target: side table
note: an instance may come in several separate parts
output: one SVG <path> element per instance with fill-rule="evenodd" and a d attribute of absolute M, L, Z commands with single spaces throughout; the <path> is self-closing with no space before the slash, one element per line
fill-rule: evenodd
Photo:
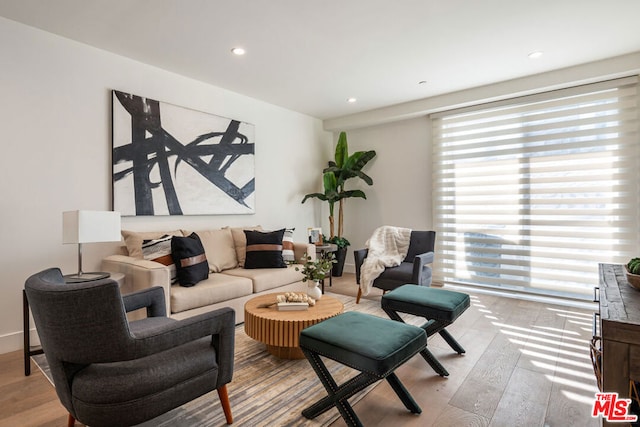
<path fill-rule="evenodd" d="M 30 357 L 36 355 L 43 354 L 42 346 L 31 346 L 30 333 L 30 312 L 29 305 L 25 290 L 23 289 L 22 293 L 23 301 L 23 345 L 24 367 L 25 376 L 30 376 L 31 370 Z M 120 273 L 110 273 L 110 278 L 118 283 L 121 288 L 124 283 L 124 274 Z M 75 284 L 80 282 L 74 281 Z"/>
<path fill-rule="evenodd" d="M 316 256 L 322 256 L 328 253 L 335 253 L 338 248 L 336 244 L 325 244 L 321 245 L 316 245 Z M 332 274 L 333 268 L 329 272 L 329 286 L 332 287 Z M 321 282 L 321 286 L 322 294 L 324 294 L 324 278 Z"/>

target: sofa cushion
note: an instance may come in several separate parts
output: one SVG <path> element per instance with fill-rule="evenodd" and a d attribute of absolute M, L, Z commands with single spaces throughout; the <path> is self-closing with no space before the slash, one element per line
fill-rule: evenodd
<path fill-rule="evenodd" d="M 282 256 L 285 263 L 292 263 L 296 262 L 295 257 L 293 239 L 293 233 L 296 228 L 287 228 L 284 232 L 282 243 Z"/>
<path fill-rule="evenodd" d="M 143 260 L 142 243 L 145 240 L 158 239 L 164 235 L 179 236 L 184 236 L 180 230 L 176 230 L 167 232 L 159 232 L 155 231 L 147 232 L 141 232 L 122 230 L 121 235 L 123 236 L 128 253 L 129 256 Z"/>
<path fill-rule="evenodd" d="M 294 270 L 296 266 L 301 266 L 293 263 L 285 268 L 273 269 L 248 269 L 238 268 L 225 271 L 221 274 L 251 279 L 253 286 L 253 292 L 255 293 L 276 288 L 282 286 L 301 281 L 303 277 L 302 272 Z M 301 285 L 300 291 L 306 291 L 306 285 Z"/>
<path fill-rule="evenodd" d="M 269 232 L 244 230 L 247 243 L 246 250 L 245 269 L 265 268 L 282 268 L 286 267 L 282 255 L 282 241 L 285 229 Z"/>
<path fill-rule="evenodd" d="M 169 265 L 173 262 L 171 258 L 171 244 L 172 236 L 166 234 L 156 239 L 147 239 L 143 240 L 141 248 L 142 247 L 143 259 L 152 260 L 163 263 L 165 265 Z"/>
<path fill-rule="evenodd" d="M 211 273 L 207 279 L 200 282 L 196 287 L 186 288 L 176 285 L 171 286 L 170 299 L 171 313 L 176 313 L 245 296 L 252 294 L 252 281 L 248 278 L 231 276 L 223 273 Z"/>
<path fill-rule="evenodd" d="M 229 228 L 231 231 L 236 251 L 236 255 L 239 268 L 244 266 L 246 251 L 246 237 L 243 230 L 262 230 L 262 226 L 258 225 L 251 227 L 233 227 Z"/>
<path fill-rule="evenodd" d="M 197 233 L 193 233 L 186 237 L 173 236 L 171 245 L 172 249 L 172 255 L 177 271 L 177 280 L 180 285 L 186 287 L 190 287 L 207 278 L 209 273 L 209 268 L 204 249 Z"/>
<path fill-rule="evenodd" d="M 171 278 L 171 283 L 175 283 L 177 280 L 177 270 L 171 254 L 171 246 L 172 236 L 166 234 L 157 239 L 143 240 L 142 247 L 143 259 L 153 261 L 168 266 Z"/>
<path fill-rule="evenodd" d="M 211 272 L 218 272 L 237 267 L 238 264 L 233 237 L 230 229 L 226 228 L 227 229 L 199 231 L 198 234 L 203 245 L 209 266 Z"/>

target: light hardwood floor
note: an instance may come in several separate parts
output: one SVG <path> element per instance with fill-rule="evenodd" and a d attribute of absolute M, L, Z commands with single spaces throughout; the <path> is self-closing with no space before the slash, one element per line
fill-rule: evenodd
<path fill-rule="evenodd" d="M 422 415 L 413 415 L 408 412 L 386 382 L 382 382 L 353 407 L 365 426 L 506 426 L 563 426 L 600 426 L 599 420 L 590 417 L 592 401 L 597 390 L 588 350 L 593 310 L 546 304 L 480 293 L 469 292 L 472 298 L 472 306 L 448 329 L 468 352 L 460 357 L 452 351 L 439 335 L 429 340 L 429 347 L 451 374 L 446 379 L 436 375 L 420 356 L 415 357 L 397 370 L 397 374 L 422 409 Z M 0 355 L 0 427 L 66 426 L 66 412 L 58 401 L 53 387 L 33 364 L 31 377 L 24 377 L 21 351 Z M 334 279 L 330 291 L 355 296 L 357 288 L 353 274 Z M 379 300 L 382 293 L 375 288 L 367 298 Z M 331 427 L 340 427 L 346 424 L 339 418 Z"/>

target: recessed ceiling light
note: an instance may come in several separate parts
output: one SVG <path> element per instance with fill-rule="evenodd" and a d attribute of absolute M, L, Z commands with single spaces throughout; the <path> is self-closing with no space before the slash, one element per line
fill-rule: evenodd
<path fill-rule="evenodd" d="M 238 47 L 234 47 L 236 48 L 231 49 L 231 52 L 235 55 L 236 55 L 240 56 L 245 54 L 246 52 L 244 48 Z"/>
<path fill-rule="evenodd" d="M 356 99 L 357 98 L 351 97 L 347 99 L 347 102 L 352 103 L 354 103 L 358 100 Z"/>
<path fill-rule="evenodd" d="M 529 52 L 528 57 L 531 59 L 535 59 L 540 58 L 543 54 L 543 52 L 541 51 L 535 51 L 530 53 Z"/>

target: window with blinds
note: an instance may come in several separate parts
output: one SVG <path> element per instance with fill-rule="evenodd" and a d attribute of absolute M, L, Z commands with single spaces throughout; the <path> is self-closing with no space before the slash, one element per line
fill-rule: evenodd
<path fill-rule="evenodd" d="M 597 282 L 598 263 L 623 263 L 639 255 L 639 185 L 638 81 L 635 76 L 435 114 L 432 118 L 434 137 L 434 223 L 438 238 L 437 261 L 433 278 L 449 283 L 470 284 L 589 299 Z"/>

